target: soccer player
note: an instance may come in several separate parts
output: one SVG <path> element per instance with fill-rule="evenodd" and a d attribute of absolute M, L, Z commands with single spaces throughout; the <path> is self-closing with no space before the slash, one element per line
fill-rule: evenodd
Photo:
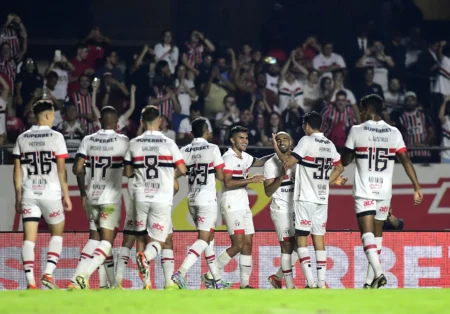
<path fill-rule="evenodd" d="M 291 168 L 286 169 L 279 157 L 275 155 L 267 161 L 264 166 L 264 178 L 265 176 L 264 187 L 266 196 L 273 198 L 270 207 L 271 218 L 274 224 L 276 232 L 281 248 L 281 264 L 282 274 L 281 278 L 277 278 L 276 275 L 271 275 L 268 279 L 271 284 L 274 288 L 282 288 L 281 280 L 284 276 L 287 288 L 290 289 L 294 288 L 292 273 L 292 254 L 296 245 L 294 237 L 295 233 L 294 224 L 293 199 L 294 189 L 294 183 L 295 165 Z M 275 137 L 277 146 L 280 151 L 286 158 L 291 154 L 291 139 L 288 133 L 282 132 L 278 132 Z"/>
<path fill-rule="evenodd" d="M 216 178 L 222 182 L 224 178 L 223 169 L 225 165 L 218 146 L 207 142 L 207 140 L 210 136 L 206 119 L 202 118 L 198 118 L 192 122 L 192 134 L 194 138 L 192 143 L 182 148 L 181 152 L 186 163 L 189 188 L 188 201 L 189 211 L 196 225 L 198 231 L 198 239 L 189 249 L 188 254 L 183 263 L 177 272 L 173 274 L 172 279 L 180 289 L 186 289 L 185 275 L 210 244 L 210 239 L 216 225 L 217 213 Z M 214 278 L 216 289 L 224 289 L 216 263 L 207 263 Z"/>
<path fill-rule="evenodd" d="M 225 163 L 224 172 L 224 183 L 225 187 L 222 195 L 220 207 L 227 226 L 231 241 L 231 246 L 221 253 L 217 260 L 217 264 L 220 274 L 235 255 L 240 254 L 239 262 L 240 272 L 240 285 L 241 289 L 253 289 L 249 284 L 250 277 L 252 269 L 252 240 L 254 232 L 253 217 L 249 206 L 249 202 L 247 190 L 247 185 L 251 183 L 260 183 L 264 181 L 264 176 L 261 174 L 256 174 L 248 179 L 249 168 L 254 167 L 262 167 L 265 163 L 274 154 L 260 158 L 253 157 L 245 152 L 248 145 L 248 129 L 241 126 L 235 126 L 230 131 L 230 140 L 233 146 L 222 156 Z M 202 276 L 202 280 L 206 286 L 211 286 L 211 281 L 214 276 L 210 272 Z"/>
<path fill-rule="evenodd" d="M 86 169 L 86 175 L 88 179 L 88 185 L 86 193 L 86 210 L 91 220 L 95 223 L 96 229 L 100 229 L 100 242 L 94 250 L 92 259 L 84 266 L 76 277 L 76 281 L 82 290 L 89 288 L 89 279 L 93 272 L 108 259 L 112 260 L 111 252 L 116 230 L 120 220 L 122 188 L 122 178 L 124 157 L 128 148 L 129 140 L 127 136 L 116 133 L 118 118 L 117 111 L 112 107 L 107 106 L 102 109 L 101 114 L 102 129 L 95 133 L 84 138 L 81 143 L 77 153 L 73 171 L 76 176 L 84 173 L 84 164 Z M 111 286 L 114 285 L 114 275 L 109 276 Z"/>
<path fill-rule="evenodd" d="M 39 222 L 42 215 L 48 225 L 51 235 L 47 256 L 47 261 L 41 283 L 50 289 L 57 289 L 56 285 L 52 275 L 57 265 L 62 249 L 62 235 L 64 230 L 65 216 L 64 211 L 72 211 L 72 205 L 69 195 L 65 159 L 69 157 L 63 135 L 51 129 L 55 118 L 54 106 L 50 100 L 41 100 L 33 105 L 33 111 L 38 121 L 37 126 L 33 126 L 18 137 L 13 150 L 14 164 L 15 208 L 16 212 L 22 215 L 24 234 L 24 240 L 22 250 L 22 257 L 28 289 L 38 289 L 34 276 L 34 262 L 35 258 L 34 251 Z M 60 202 L 63 195 L 63 204 Z"/>
<path fill-rule="evenodd" d="M 347 139 L 342 160 L 344 166 L 349 165 L 356 157 L 355 179 L 353 191 L 355 202 L 355 209 L 364 250 L 369 263 L 367 278 L 364 288 L 379 288 L 387 284 L 378 256 L 382 246 L 382 230 L 384 223 L 388 216 L 392 194 L 392 178 L 396 156 L 398 157 L 413 185 L 415 191 L 413 196 L 414 204 L 417 205 L 421 203 L 423 196 L 414 168 L 408 156 L 404 141 L 399 130 L 383 121 L 383 100 L 378 95 L 372 94 L 362 98 L 360 102 L 360 110 L 363 123 L 352 127 Z"/>
<path fill-rule="evenodd" d="M 125 170 L 127 177 L 134 176 L 132 183 L 133 198 L 136 209 L 137 221 L 143 221 L 143 230 L 147 229 L 150 241 L 146 246 L 145 251 L 137 253 L 136 260 L 140 274 L 145 283 L 145 289 L 151 289 L 151 283 L 149 279 L 149 262 L 159 255 L 163 246 L 172 227 L 171 212 L 173 201 L 175 172 L 174 166 L 182 176 L 186 173 L 186 167 L 181 153 L 174 141 L 168 138 L 158 131 L 161 121 L 159 109 L 154 106 L 148 106 L 143 109 L 141 122 L 146 130 L 142 135 L 132 140 L 125 158 L 126 165 Z"/>
<path fill-rule="evenodd" d="M 302 270 L 307 281 L 307 288 L 325 288 L 326 264 L 326 254 L 324 240 L 328 210 L 329 185 L 336 183 L 344 169 L 341 163 L 341 158 L 332 142 L 325 137 L 320 131 L 322 120 L 321 115 L 314 111 L 305 115 L 303 119 L 303 129 L 306 135 L 300 140 L 292 153 L 286 159 L 276 145 L 274 148 L 280 158 L 284 158 L 286 167 L 290 168 L 298 163 L 295 175 L 294 203 L 295 223 L 295 232 L 297 236 L 298 254 Z M 311 234 L 316 254 L 317 278 L 319 282 L 315 283 L 312 272 L 310 258 L 307 243 L 307 236 Z"/>

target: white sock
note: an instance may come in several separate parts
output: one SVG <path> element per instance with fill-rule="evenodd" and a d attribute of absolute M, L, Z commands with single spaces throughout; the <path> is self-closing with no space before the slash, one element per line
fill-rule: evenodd
<path fill-rule="evenodd" d="M 100 241 L 89 239 L 82 251 L 80 255 L 80 258 L 77 267 L 73 276 L 71 280 L 72 282 L 76 282 L 76 277 L 83 272 L 84 268 L 90 263 L 93 256 L 92 256 L 95 249 L 100 243 Z"/>
<path fill-rule="evenodd" d="M 290 289 L 294 288 L 293 279 L 292 267 L 291 258 L 291 254 L 283 254 L 282 252 L 281 257 L 281 264 L 282 272 L 284 276 L 287 290 L 288 289 Z"/>
<path fill-rule="evenodd" d="M 174 284 L 171 278 L 174 272 L 175 267 L 174 266 L 174 255 L 173 250 L 169 249 L 163 249 L 161 252 L 161 264 L 162 266 L 165 279 L 165 286 L 170 286 Z"/>
<path fill-rule="evenodd" d="M 231 260 L 232 259 L 228 254 L 226 250 L 224 250 L 219 256 L 217 260 L 217 266 L 219 270 L 220 273 L 222 273 L 224 269 L 228 264 Z"/>
<path fill-rule="evenodd" d="M 115 282 L 114 265 L 114 259 L 112 254 L 112 250 L 110 250 L 110 254 L 108 256 L 105 260 L 103 265 L 105 268 L 110 287 L 111 287 L 115 286 Z"/>
<path fill-rule="evenodd" d="M 375 240 L 374 234 L 372 233 L 364 233 L 362 236 L 362 241 L 364 249 L 364 251 L 369 262 L 373 269 L 374 273 L 374 277 L 377 278 L 382 274 L 382 270 L 378 255 L 378 249 Z"/>
<path fill-rule="evenodd" d="M 304 247 L 300 247 L 302 248 L 298 248 L 298 255 L 302 270 L 306 279 L 307 283 L 308 286 L 311 287 L 315 284 L 314 279 L 312 273 L 310 256 L 309 253 L 308 248 Z"/>
<path fill-rule="evenodd" d="M 284 276 L 283 272 L 283 268 L 280 266 L 278 270 L 275 275 L 276 278 L 281 281 L 281 279 L 282 281 Z"/>
<path fill-rule="evenodd" d="M 89 278 L 92 274 L 99 266 L 103 264 L 105 260 L 110 254 L 111 249 L 112 245 L 108 241 L 102 240 L 99 245 L 94 251 L 92 260 L 91 261 L 86 267 L 83 273 Z"/>
<path fill-rule="evenodd" d="M 369 285 L 373 282 L 374 278 L 374 272 L 372 266 L 368 263 L 366 279 L 365 283 Z M 381 254 L 382 244 L 382 237 L 375 237 L 375 242 L 377 246 L 378 254 L 379 255 Z"/>
<path fill-rule="evenodd" d="M 99 286 L 100 288 L 104 288 L 108 287 L 108 282 L 107 278 L 108 278 L 105 265 L 104 266 L 103 264 L 98 267 L 99 282 Z"/>
<path fill-rule="evenodd" d="M 160 254 L 161 250 L 161 246 L 159 242 L 154 241 L 147 244 L 145 249 L 144 254 L 148 262 L 149 262 L 154 259 Z"/>
<path fill-rule="evenodd" d="M 250 276 L 252 272 L 252 256 L 250 255 L 243 255 L 241 254 L 239 259 L 240 275 L 240 288 L 244 288 L 249 285 Z"/>
<path fill-rule="evenodd" d="M 35 243 L 31 241 L 26 240 L 23 242 L 22 251 L 22 257 L 25 274 L 27 282 L 27 283 L 31 285 L 35 285 L 34 271 L 34 267 L 35 255 L 34 253 Z"/>
<path fill-rule="evenodd" d="M 198 259 L 202 254 L 208 245 L 206 241 L 198 239 L 190 248 L 186 257 L 183 263 L 179 269 L 179 273 L 183 276 L 187 275 L 186 274 L 192 266 L 196 263 Z"/>
<path fill-rule="evenodd" d="M 205 258 L 208 265 L 209 271 L 207 274 L 207 278 L 212 278 L 217 282 L 221 280 L 221 275 L 220 273 L 217 265 L 215 252 L 214 247 L 214 240 L 212 240 L 206 248 L 204 254 L 205 252 Z"/>
<path fill-rule="evenodd" d="M 295 268 L 295 266 L 297 262 L 299 259 L 296 249 L 295 251 L 294 249 L 291 255 L 291 262 L 292 268 Z"/>
<path fill-rule="evenodd" d="M 317 284 L 319 288 L 325 286 L 325 282 L 327 266 L 327 255 L 325 250 L 319 250 L 315 252 L 316 254 L 316 260 L 317 274 L 318 282 Z"/>
<path fill-rule="evenodd" d="M 44 273 L 47 274 L 52 275 L 54 270 L 55 270 L 62 250 L 62 246 L 63 240 L 61 236 L 52 236 L 49 242 L 49 246 L 47 256 L 47 260 L 46 267 Z"/>
<path fill-rule="evenodd" d="M 117 258 L 117 264 L 116 275 L 115 279 L 117 284 L 121 284 L 121 283 L 123 279 L 124 273 L 130 257 L 130 249 L 126 247 L 121 247 Z"/>

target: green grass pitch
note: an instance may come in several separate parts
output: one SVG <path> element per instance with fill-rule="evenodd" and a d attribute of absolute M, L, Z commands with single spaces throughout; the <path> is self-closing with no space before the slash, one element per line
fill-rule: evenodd
<path fill-rule="evenodd" d="M 342 290 L 303 290 L 232 290 L 216 291 L 212 290 L 154 291 L 124 291 L 120 290 L 86 291 L 10 291 L 0 292 L 0 314 L 7 314 L 104 314 L 122 314 L 159 313 L 199 314 L 203 313 L 214 314 L 313 314 L 366 314 L 373 313 L 379 314 L 392 313 L 398 314 L 405 313 L 450 313 L 450 289 L 405 289 L 359 290 L 350 289 Z"/>

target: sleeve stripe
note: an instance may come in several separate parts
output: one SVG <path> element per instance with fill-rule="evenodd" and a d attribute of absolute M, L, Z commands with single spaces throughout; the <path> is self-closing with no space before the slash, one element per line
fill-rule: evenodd
<path fill-rule="evenodd" d="M 67 159 L 69 156 L 67 153 L 65 154 L 56 155 L 56 158 L 59 159 Z"/>
<path fill-rule="evenodd" d="M 338 160 L 333 162 L 333 166 L 335 166 L 341 164 L 341 159 Z"/>
<path fill-rule="evenodd" d="M 403 148 L 398 149 L 396 153 L 399 154 L 406 152 L 407 152 L 407 151 L 406 147 L 401 147 Z"/>
<path fill-rule="evenodd" d="M 298 160 L 299 162 L 301 159 L 301 158 L 297 153 L 293 152 L 291 152 L 291 156 L 292 156 Z"/>
<path fill-rule="evenodd" d="M 223 163 L 221 164 L 220 164 L 214 167 L 216 169 L 221 169 L 225 167 L 225 164 Z"/>
<path fill-rule="evenodd" d="M 11 155 L 14 157 L 12 158 L 19 159 L 22 157 L 19 155 L 15 154 Z"/>
<path fill-rule="evenodd" d="M 77 153 L 75 157 L 77 158 L 81 158 L 86 159 L 86 156 L 85 155 L 81 153 Z"/>
<path fill-rule="evenodd" d="M 233 170 L 228 169 L 224 169 L 224 173 L 227 174 L 233 174 Z"/>
<path fill-rule="evenodd" d="M 185 164 L 184 159 L 181 159 L 177 161 L 173 164 L 176 166 L 181 165 L 179 164 L 184 164 L 184 162 Z"/>

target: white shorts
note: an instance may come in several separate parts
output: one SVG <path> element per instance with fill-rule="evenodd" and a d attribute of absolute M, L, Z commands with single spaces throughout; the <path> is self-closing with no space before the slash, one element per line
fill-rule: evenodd
<path fill-rule="evenodd" d="M 114 204 L 109 204 L 97 205 L 87 204 L 87 210 L 90 223 L 90 230 L 97 230 L 101 228 L 112 230 L 118 229 L 120 223 L 121 213 L 121 203 Z"/>
<path fill-rule="evenodd" d="M 249 208 L 245 210 L 241 210 L 229 212 L 223 211 L 222 214 L 227 226 L 227 228 L 229 235 L 240 234 L 250 235 L 255 233 L 252 213 Z"/>
<path fill-rule="evenodd" d="M 0 135 L 6 134 L 6 114 L 4 113 L 0 113 Z"/>
<path fill-rule="evenodd" d="M 130 197 L 128 206 L 126 206 L 126 216 L 124 224 L 123 233 L 125 234 L 134 235 L 138 235 L 136 231 L 138 226 L 139 227 L 141 231 L 141 235 L 145 235 L 146 233 L 146 219 L 143 220 L 138 222 L 137 220 L 136 211 L 136 207 L 133 200 Z"/>
<path fill-rule="evenodd" d="M 65 220 L 65 216 L 61 200 L 51 200 L 29 199 L 22 199 L 22 219 L 24 223 L 30 221 L 39 222 L 42 216 L 48 225 L 55 225 L 60 223 Z"/>
<path fill-rule="evenodd" d="M 295 223 L 295 228 L 298 234 L 302 235 L 302 232 L 308 234 L 310 233 L 314 235 L 324 235 L 326 231 L 326 227 L 328 210 L 328 204 L 319 204 L 310 202 L 300 201 L 294 201 Z"/>
<path fill-rule="evenodd" d="M 135 230 L 137 234 L 139 234 L 146 229 L 149 236 L 154 240 L 161 242 L 165 242 L 169 234 L 172 233 L 172 225 L 171 212 L 172 206 L 166 204 L 162 204 L 153 202 L 135 202 L 136 214 L 136 223 Z"/>
<path fill-rule="evenodd" d="M 271 218 L 274 224 L 277 237 L 280 242 L 287 242 L 291 241 L 294 237 L 295 233 L 294 220 L 295 222 L 295 216 L 293 211 L 289 211 L 289 208 L 283 208 L 279 206 L 272 201 L 270 208 L 270 212 Z"/>
<path fill-rule="evenodd" d="M 203 231 L 214 232 L 216 224 L 217 216 L 217 205 L 189 205 L 189 211 L 193 220 L 196 225 L 197 230 Z"/>
<path fill-rule="evenodd" d="M 362 217 L 368 215 L 374 215 L 376 220 L 385 221 L 388 217 L 391 199 L 385 200 L 374 200 L 359 198 L 355 198 L 355 209 L 357 218 Z"/>

